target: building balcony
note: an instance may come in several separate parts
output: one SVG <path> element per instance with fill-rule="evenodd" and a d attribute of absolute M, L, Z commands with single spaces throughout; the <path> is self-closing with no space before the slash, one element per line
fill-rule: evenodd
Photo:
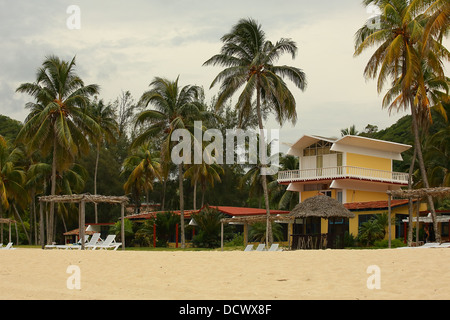
<path fill-rule="evenodd" d="M 278 173 L 278 182 L 281 184 L 288 184 L 298 182 L 307 182 L 346 179 L 370 181 L 401 185 L 408 185 L 409 175 L 408 173 L 404 173 L 372 169 L 349 166 L 341 166 L 335 167 L 309 169 L 303 170 L 283 171 Z"/>

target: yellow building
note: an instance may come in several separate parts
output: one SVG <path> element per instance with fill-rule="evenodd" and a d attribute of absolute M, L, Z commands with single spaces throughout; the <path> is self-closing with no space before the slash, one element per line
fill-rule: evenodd
<path fill-rule="evenodd" d="M 344 204 L 344 205 L 357 216 L 349 221 L 339 221 L 334 223 L 321 219 L 312 219 L 303 225 L 294 225 L 293 233 L 327 233 L 332 226 L 338 233 L 347 231 L 356 236 L 360 225 L 370 219 L 375 214 L 380 214 L 388 211 L 388 199 L 387 190 L 395 190 L 408 185 L 409 173 L 393 172 L 393 161 L 403 161 L 402 154 L 412 146 L 357 136 L 346 136 L 335 139 L 309 135 L 305 135 L 294 144 L 287 153 L 290 155 L 299 157 L 299 170 L 279 172 L 278 177 L 278 183 L 288 185 L 288 190 L 298 192 L 300 202 L 319 193 L 332 197 Z M 408 213 L 408 201 L 396 200 L 392 204 L 392 213 L 400 222 Z M 393 224 L 392 235 L 398 238 L 403 237 L 404 229 L 402 224 Z"/>

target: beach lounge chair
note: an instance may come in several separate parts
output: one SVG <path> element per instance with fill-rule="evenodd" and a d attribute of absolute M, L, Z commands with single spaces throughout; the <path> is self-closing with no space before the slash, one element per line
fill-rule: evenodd
<path fill-rule="evenodd" d="M 9 242 L 6 247 L 1 247 L 0 250 L 13 250 L 16 249 L 12 247 L 13 243 L 11 242 Z"/>
<path fill-rule="evenodd" d="M 245 249 L 244 248 L 244 252 L 253 251 L 254 247 L 254 245 L 247 245 Z"/>
<path fill-rule="evenodd" d="M 63 245 L 55 245 L 54 247 L 58 249 L 70 250 L 74 249 L 81 250 L 82 246 L 81 239 L 76 243 L 75 244 Z M 89 235 L 85 235 L 85 245 L 89 243 L 88 241 L 89 239 Z M 98 234 L 98 238 L 100 236 L 99 232 Z M 93 237 L 94 239 L 94 236 Z"/>
<path fill-rule="evenodd" d="M 256 251 L 265 251 L 265 244 L 259 244 L 256 249 Z"/>
<path fill-rule="evenodd" d="M 279 244 L 272 244 L 268 251 L 281 251 L 283 250 L 279 249 Z"/>
<path fill-rule="evenodd" d="M 96 248 L 108 250 L 106 249 L 111 249 L 113 248 L 115 252 L 119 246 L 123 244 L 115 242 L 115 239 L 116 235 L 108 235 L 106 239 L 103 242 L 92 245 L 86 246 L 94 250 L 98 249 Z"/>

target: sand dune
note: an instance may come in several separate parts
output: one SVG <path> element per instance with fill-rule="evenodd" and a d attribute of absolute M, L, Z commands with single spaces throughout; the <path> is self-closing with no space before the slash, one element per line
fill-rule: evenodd
<path fill-rule="evenodd" d="M 347 300 L 364 299 L 450 299 L 450 274 L 445 271 L 450 261 L 450 249 L 438 249 L 346 250 L 263 252 L 199 252 L 67 251 L 28 249 L 19 249 L 11 251 L 0 251 L 0 299 L 49 299 L 53 300 L 82 299 L 114 300 L 118 299 L 185 300 L 278 300 L 343 299 Z M 67 280 L 73 275 L 66 272 L 69 266 L 79 267 L 81 289 L 68 289 Z M 369 289 L 366 282 L 376 274 L 367 273 L 369 266 L 379 266 L 381 289 Z"/>

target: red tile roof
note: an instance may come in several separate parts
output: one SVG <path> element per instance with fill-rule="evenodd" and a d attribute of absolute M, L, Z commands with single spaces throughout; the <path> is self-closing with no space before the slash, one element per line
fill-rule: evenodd
<path fill-rule="evenodd" d="M 239 207 L 217 206 L 211 206 L 209 207 L 214 208 L 223 213 L 232 216 L 244 216 L 261 215 L 265 215 L 266 213 L 266 209 L 253 208 Z M 270 210 L 270 214 L 274 215 L 281 214 L 288 214 L 289 212 L 290 211 L 276 210 Z"/>
<path fill-rule="evenodd" d="M 214 208 L 223 213 L 230 216 L 243 216 L 262 215 L 266 215 L 266 209 L 252 208 L 240 207 L 218 206 L 210 206 L 210 208 Z M 174 211 L 169 211 L 149 212 L 133 215 L 129 215 L 124 218 L 131 219 L 152 219 L 156 217 L 156 214 L 166 212 L 172 212 L 177 215 L 181 215 L 179 209 Z M 191 218 L 192 214 L 198 213 L 201 210 L 184 210 L 184 217 L 187 219 Z M 279 214 L 288 214 L 290 211 L 276 210 L 270 210 L 270 213 L 274 215 Z"/>
<path fill-rule="evenodd" d="M 378 209 L 387 209 L 388 207 L 388 201 L 372 201 L 368 202 L 361 202 L 347 203 L 343 205 L 349 210 L 366 210 L 373 209 L 371 210 Z M 391 207 L 395 207 L 402 206 L 408 204 L 408 200 L 392 200 L 391 203 Z"/>

